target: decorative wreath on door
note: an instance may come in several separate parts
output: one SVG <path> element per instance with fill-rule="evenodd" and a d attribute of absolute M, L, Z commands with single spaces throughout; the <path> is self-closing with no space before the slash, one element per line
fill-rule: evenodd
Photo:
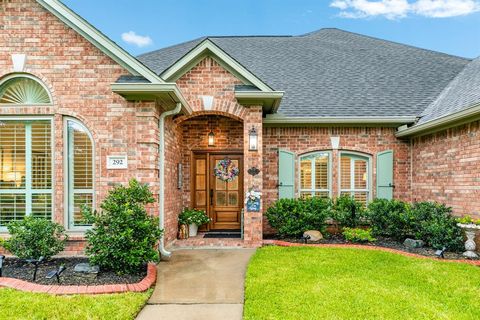
<path fill-rule="evenodd" d="M 233 163 L 231 159 L 226 158 L 224 159 L 219 161 L 214 169 L 214 175 L 219 179 L 222 181 L 230 182 L 234 180 L 239 174 L 239 168 Z"/>

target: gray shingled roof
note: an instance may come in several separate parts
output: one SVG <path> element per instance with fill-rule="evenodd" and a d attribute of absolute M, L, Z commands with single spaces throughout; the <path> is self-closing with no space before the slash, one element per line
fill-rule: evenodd
<path fill-rule="evenodd" d="M 364 36 L 336 29 L 322 29 L 315 32 L 299 36 L 207 37 L 209 39 L 273 89 L 286 92 L 278 112 L 287 116 L 297 117 L 326 116 L 331 117 L 354 116 L 417 116 L 428 106 L 465 66 L 471 60 Z M 139 60 L 160 74 L 191 50 L 203 41 L 206 37 L 138 56 Z"/>
<path fill-rule="evenodd" d="M 480 103 L 480 58 L 478 58 L 468 64 L 464 69 L 442 92 L 435 101 L 430 104 L 421 115 L 422 117 L 417 124 L 422 124 L 448 115 L 457 112 L 470 108 Z"/>

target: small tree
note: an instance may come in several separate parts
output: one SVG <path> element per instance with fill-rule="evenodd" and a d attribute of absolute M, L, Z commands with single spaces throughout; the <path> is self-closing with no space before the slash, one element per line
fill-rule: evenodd
<path fill-rule="evenodd" d="M 28 216 L 22 220 L 11 222 L 7 227 L 11 237 L 1 244 L 11 253 L 21 259 L 38 259 L 43 256 L 46 259 L 48 259 L 64 250 L 68 238 L 63 227 L 58 224 L 46 219 Z"/>
<path fill-rule="evenodd" d="M 129 274 L 137 272 L 141 266 L 149 262 L 155 262 L 159 260 L 159 252 L 154 248 L 163 231 L 159 229 L 158 218 L 150 216 L 145 209 L 145 205 L 154 202 L 153 196 L 147 186 L 141 184 L 134 179 L 129 182 L 128 187 L 118 186 L 112 190 L 101 205 L 102 213 L 92 212 L 87 207 L 83 210 L 87 221 L 93 224 L 93 228 L 86 233 L 87 244 L 86 253 L 91 263 L 98 265 L 102 268 L 113 271 L 119 274 Z"/>

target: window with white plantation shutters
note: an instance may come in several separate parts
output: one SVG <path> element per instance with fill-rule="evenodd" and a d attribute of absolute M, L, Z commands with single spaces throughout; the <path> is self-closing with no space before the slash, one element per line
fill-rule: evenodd
<path fill-rule="evenodd" d="M 87 129 L 79 123 L 73 120 L 67 120 L 67 129 L 68 159 L 67 163 L 68 177 L 68 206 L 69 228 L 82 227 L 88 226 L 84 221 L 82 210 L 83 206 L 93 207 L 94 198 L 93 165 L 93 143 L 90 135 Z"/>
<path fill-rule="evenodd" d="M 340 161 L 340 195 L 350 195 L 356 199 L 356 200 L 367 204 L 370 195 L 369 174 L 369 158 L 350 154 L 341 154 Z"/>
<path fill-rule="evenodd" d="M 0 227 L 4 227 L 10 222 L 22 219 L 28 215 L 50 219 L 52 215 L 52 157 L 51 134 L 51 124 L 50 120 L 24 121 L 0 120 Z"/>
<path fill-rule="evenodd" d="M 319 152 L 310 154 L 300 157 L 300 197 L 304 198 L 315 197 L 327 198 L 330 197 L 330 154 L 327 152 Z"/>

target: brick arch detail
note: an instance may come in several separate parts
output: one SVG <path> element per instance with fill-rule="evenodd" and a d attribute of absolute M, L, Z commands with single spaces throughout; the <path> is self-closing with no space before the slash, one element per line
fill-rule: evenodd
<path fill-rule="evenodd" d="M 196 111 L 189 115 L 187 115 L 181 116 L 175 119 L 175 123 L 179 125 L 186 121 L 197 117 L 206 116 L 220 116 L 236 120 L 243 123 L 244 122 L 244 118 L 235 114 L 230 113 L 223 111 L 213 110 L 211 111 Z"/>

